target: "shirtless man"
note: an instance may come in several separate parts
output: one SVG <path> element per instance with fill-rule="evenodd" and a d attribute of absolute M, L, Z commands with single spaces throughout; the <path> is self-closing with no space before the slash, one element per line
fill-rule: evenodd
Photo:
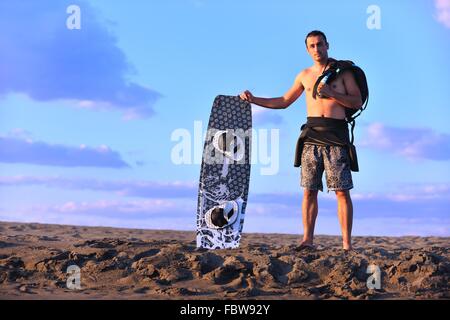
<path fill-rule="evenodd" d="M 334 81 L 329 84 L 319 85 L 317 92 L 328 99 L 317 96 L 315 100 L 312 95 L 313 88 L 319 76 L 329 67 L 328 60 L 328 53 L 329 45 L 325 35 L 320 31 L 312 31 L 306 37 L 305 42 L 307 51 L 314 62 L 312 66 L 302 71 L 297 75 L 293 85 L 282 97 L 270 98 L 255 97 L 248 89 L 240 94 L 241 99 L 260 106 L 273 109 L 285 109 L 297 100 L 306 89 L 306 95 L 307 117 L 322 117 L 345 120 L 345 108 L 352 108 L 359 109 L 362 105 L 362 100 L 359 88 L 351 72 L 344 72 Z M 347 159 L 345 167 L 334 165 L 349 155 L 337 146 L 321 149 L 313 145 L 305 145 L 302 155 L 302 186 L 304 190 L 302 209 L 304 233 L 300 248 L 312 247 L 315 223 L 318 212 L 318 205 L 317 201 L 318 191 L 322 189 L 322 178 L 323 170 L 326 171 L 328 190 L 334 190 L 337 196 L 339 221 L 342 229 L 343 250 L 352 250 L 351 237 L 353 214 L 353 208 L 349 190 L 353 187 L 349 165 Z M 336 175 L 334 171 L 337 167 L 340 172 Z"/>

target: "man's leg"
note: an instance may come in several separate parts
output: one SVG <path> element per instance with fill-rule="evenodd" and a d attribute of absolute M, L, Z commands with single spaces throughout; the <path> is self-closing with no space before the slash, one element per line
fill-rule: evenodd
<path fill-rule="evenodd" d="M 318 194 L 318 190 L 312 190 L 304 189 L 304 192 L 302 206 L 302 216 L 304 231 L 302 245 L 313 245 L 313 240 L 315 223 L 318 213 L 318 203 L 317 198 Z"/>
<path fill-rule="evenodd" d="M 351 237 L 353 217 L 353 208 L 349 190 L 345 190 L 341 191 L 335 191 L 337 196 L 338 208 L 338 216 L 341 227 L 342 232 L 343 248 L 345 250 L 351 250 L 352 248 L 351 241 Z"/>
<path fill-rule="evenodd" d="M 302 245 L 307 246 L 313 246 L 313 240 L 315 223 L 318 213 L 318 202 L 317 200 L 318 192 L 323 190 L 322 178 L 324 167 L 322 153 L 320 150 L 320 146 L 308 144 L 305 144 L 303 150 L 301 164 L 302 162 L 301 177 L 301 185 L 304 191 L 302 205 L 302 218 L 304 230 Z"/>

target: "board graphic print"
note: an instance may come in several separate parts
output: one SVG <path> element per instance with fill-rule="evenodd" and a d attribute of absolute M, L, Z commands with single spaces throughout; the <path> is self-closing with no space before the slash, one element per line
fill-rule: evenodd
<path fill-rule="evenodd" d="M 224 249 L 237 248 L 240 242 L 245 216 L 245 210 L 247 202 L 250 174 L 252 120 L 251 105 L 237 96 L 220 95 L 215 98 L 210 115 L 204 146 L 199 185 L 197 215 L 197 247 L 208 249 Z"/>

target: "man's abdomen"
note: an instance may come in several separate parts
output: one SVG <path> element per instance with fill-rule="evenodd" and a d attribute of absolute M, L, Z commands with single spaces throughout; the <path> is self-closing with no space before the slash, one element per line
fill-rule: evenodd
<path fill-rule="evenodd" d="M 321 100 L 308 103 L 307 100 L 307 117 L 325 117 L 339 119 L 345 119 L 345 108 L 336 102 L 331 100 L 325 99 L 321 99 Z M 329 101 L 322 101 L 327 100 Z"/>

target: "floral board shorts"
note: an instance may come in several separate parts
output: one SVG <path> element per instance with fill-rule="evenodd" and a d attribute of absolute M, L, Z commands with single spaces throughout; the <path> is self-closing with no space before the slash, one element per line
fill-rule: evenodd
<path fill-rule="evenodd" d="M 301 160 L 301 186 L 309 190 L 319 190 L 323 192 L 322 175 L 325 170 L 326 176 L 326 180 L 328 191 L 345 190 L 353 189 L 353 184 L 350 166 L 350 161 L 347 149 L 340 146 L 333 146 L 329 145 L 325 146 L 305 143 L 303 149 Z"/>

